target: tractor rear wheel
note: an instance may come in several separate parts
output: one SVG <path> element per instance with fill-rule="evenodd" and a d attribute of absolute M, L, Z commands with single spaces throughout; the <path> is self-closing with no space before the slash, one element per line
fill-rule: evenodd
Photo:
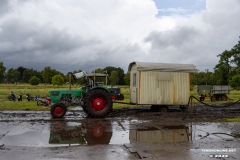
<path fill-rule="evenodd" d="M 106 91 L 102 89 L 95 89 L 97 90 L 92 90 L 86 94 L 86 95 L 84 99 L 84 106 L 86 106 L 86 112 L 89 116 L 98 118 L 103 117 L 105 117 L 112 109 L 112 103 L 111 94 Z"/>
<path fill-rule="evenodd" d="M 66 114 L 67 108 L 63 103 L 55 103 L 51 108 L 51 114 L 53 117 L 54 118 L 61 118 Z"/>

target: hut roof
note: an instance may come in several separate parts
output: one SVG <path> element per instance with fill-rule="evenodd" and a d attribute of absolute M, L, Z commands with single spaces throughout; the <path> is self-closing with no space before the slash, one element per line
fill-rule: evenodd
<path fill-rule="evenodd" d="M 135 64 L 136 64 L 137 70 L 142 71 L 149 71 L 154 70 L 154 71 L 171 72 L 188 72 L 186 73 L 193 72 L 197 72 L 196 66 L 192 64 L 180 64 L 164 63 L 159 63 L 143 62 L 133 62 L 129 64 L 128 71 L 131 71 L 132 66 Z"/>

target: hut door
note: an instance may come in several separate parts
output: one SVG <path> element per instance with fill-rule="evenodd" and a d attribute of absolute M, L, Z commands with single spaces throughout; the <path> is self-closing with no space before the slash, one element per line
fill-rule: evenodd
<path fill-rule="evenodd" d="M 132 81 L 130 92 L 130 99 L 131 103 L 137 103 L 137 73 L 132 73 L 132 79 L 131 83 Z"/>

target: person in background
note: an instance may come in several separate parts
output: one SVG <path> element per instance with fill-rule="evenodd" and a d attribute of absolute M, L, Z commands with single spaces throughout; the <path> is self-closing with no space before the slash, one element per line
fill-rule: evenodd
<path fill-rule="evenodd" d="M 20 93 L 18 99 L 18 101 L 22 101 L 22 97 L 23 95 L 24 94 Z"/>

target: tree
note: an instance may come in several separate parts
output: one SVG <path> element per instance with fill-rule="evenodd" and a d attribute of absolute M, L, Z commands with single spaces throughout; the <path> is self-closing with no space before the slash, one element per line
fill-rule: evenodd
<path fill-rule="evenodd" d="M 104 73 L 104 69 L 100 68 L 98 68 L 93 71 L 92 72 L 92 73 L 96 72 L 94 73 Z"/>
<path fill-rule="evenodd" d="M 112 71 L 117 71 L 119 79 L 117 83 L 118 84 L 122 85 L 125 84 L 124 79 L 124 70 L 122 68 L 118 67 L 118 68 L 110 66 L 106 67 L 102 70 L 107 71 L 107 74 L 111 74 L 109 76 L 110 78 Z"/>
<path fill-rule="evenodd" d="M 110 83 L 111 85 L 115 85 L 118 84 L 119 80 L 118 73 L 117 71 L 112 71 L 111 74 L 110 78 L 109 76 Z"/>
<path fill-rule="evenodd" d="M 229 80 L 231 77 L 231 73 L 233 69 L 232 62 L 232 52 L 230 51 L 225 50 L 224 52 L 218 55 L 218 57 L 220 57 L 219 63 L 215 66 L 214 71 L 215 69 L 215 74 L 218 80 L 217 84 L 222 85 L 227 85 Z"/>
<path fill-rule="evenodd" d="M 40 83 L 40 79 L 35 76 L 33 76 L 29 79 L 29 83 L 32 85 L 38 85 Z"/>
<path fill-rule="evenodd" d="M 36 76 L 38 79 L 39 77 L 40 82 L 42 82 L 42 79 L 41 72 L 39 71 L 27 68 L 26 68 L 23 73 L 22 78 L 22 82 L 24 83 L 28 83 L 31 77 Z"/>
<path fill-rule="evenodd" d="M 235 89 L 238 89 L 239 91 L 240 87 L 240 74 L 236 75 L 234 75 L 230 81 L 229 82 L 229 83 L 231 86 L 232 87 Z"/>
<path fill-rule="evenodd" d="M 237 44 L 231 49 L 232 53 L 232 57 L 233 57 L 232 61 L 235 65 L 235 69 L 234 67 L 236 73 L 240 74 L 240 41 L 238 41 L 238 44 Z"/>
<path fill-rule="evenodd" d="M 42 72 L 42 76 L 44 84 L 45 83 L 49 83 L 49 85 L 52 81 L 52 77 L 59 74 L 60 76 L 61 74 L 63 78 L 64 76 L 61 72 L 54 70 L 56 69 L 51 69 L 51 67 L 47 66 L 47 68 L 46 66 Z"/>
<path fill-rule="evenodd" d="M 128 71 L 128 73 L 124 75 L 124 81 L 126 85 L 130 85 L 130 73 Z"/>
<path fill-rule="evenodd" d="M 118 73 L 119 80 L 118 84 L 120 85 L 124 85 L 125 84 L 124 77 L 125 76 L 124 71 L 122 68 L 118 67 L 116 70 Z"/>
<path fill-rule="evenodd" d="M 191 73 L 191 85 L 213 85 L 215 84 L 214 73 L 210 72 L 206 71 L 208 72 Z"/>
<path fill-rule="evenodd" d="M 21 66 L 17 68 L 17 70 L 19 73 L 19 75 L 18 82 L 22 82 L 23 77 L 23 73 L 26 68 L 23 67 Z"/>
<path fill-rule="evenodd" d="M 227 85 L 230 81 L 234 75 L 239 74 L 240 74 L 240 41 L 238 41 L 238 45 L 237 43 L 231 50 L 226 50 L 222 53 L 217 56 L 220 57 L 219 63 L 215 66 L 215 77 L 217 81 L 217 84 L 222 85 Z"/>
<path fill-rule="evenodd" d="M 5 74 L 6 68 L 3 63 L 4 62 L 0 62 L 0 83 L 4 81 L 5 78 Z"/>
<path fill-rule="evenodd" d="M 19 72 L 15 69 L 12 68 L 8 70 L 6 74 L 6 79 L 8 83 L 13 83 L 18 82 L 19 74 Z"/>
<path fill-rule="evenodd" d="M 59 86 L 64 84 L 64 77 L 61 75 L 59 74 L 52 77 L 52 84 L 55 85 Z"/>

